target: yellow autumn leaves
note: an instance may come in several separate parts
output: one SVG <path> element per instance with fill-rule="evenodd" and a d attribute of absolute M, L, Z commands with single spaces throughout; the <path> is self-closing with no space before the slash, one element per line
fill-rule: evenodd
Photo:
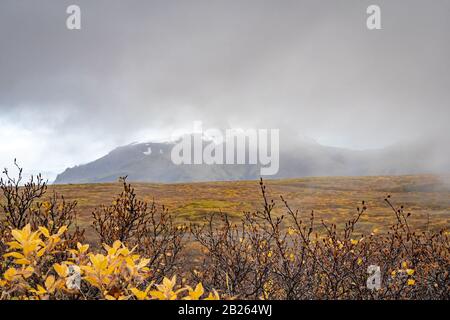
<path fill-rule="evenodd" d="M 22 299 L 75 299 L 92 298 L 114 300 L 135 299 L 143 300 L 156 299 L 163 300 L 186 299 L 192 300 L 207 299 L 220 299 L 219 294 L 214 290 L 208 294 L 204 290 L 203 286 L 200 282 L 193 288 L 189 286 L 182 287 L 178 286 L 176 275 L 169 279 L 164 277 L 161 283 L 157 284 L 152 280 L 149 266 L 150 260 L 141 256 L 135 252 L 135 248 L 129 249 L 121 241 L 115 241 L 111 246 L 104 244 L 102 253 L 89 252 L 89 245 L 77 243 L 76 248 L 68 248 L 66 242 L 62 237 L 67 228 L 62 226 L 56 234 L 50 234 L 47 228 L 41 227 L 34 231 L 29 224 L 20 230 L 12 230 L 11 235 L 14 240 L 7 243 L 10 251 L 3 256 L 8 267 L 0 279 L 1 299 L 17 298 Z"/>
<path fill-rule="evenodd" d="M 409 286 L 414 286 L 416 282 L 414 278 L 413 280 L 413 275 L 415 274 L 415 270 L 408 267 L 408 262 L 405 261 L 401 263 L 401 265 L 402 269 L 395 270 L 391 272 L 391 276 L 392 278 L 396 278 L 399 275 L 403 275 L 407 277 L 407 279 L 406 284 Z"/>
<path fill-rule="evenodd" d="M 190 285 L 183 288 L 176 289 L 176 276 L 174 276 L 170 279 L 165 277 L 161 284 L 155 286 L 157 290 L 150 290 L 152 284 L 146 287 L 147 288 L 143 291 L 136 288 L 132 288 L 131 290 L 138 300 L 148 300 L 152 299 L 163 300 L 174 300 L 179 299 L 181 293 L 184 293 L 184 296 L 180 299 L 187 300 L 200 300 L 203 295 L 204 297 L 205 291 L 202 284 L 198 283 L 194 290 Z M 220 296 L 214 289 L 208 296 L 202 300 L 219 300 Z"/>
<path fill-rule="evenodd" d="M 66 231 L 67 227 L 61 227 L 56 234 L 50 235 L 48 230 L 43 227 L 39 227 L 39 230 L 32 232 L 30 224 L 28 224 L 21 230 L 12 230 L 11 234 L 15 240 L 7 243 L 10 250 L 15 250 L 4 255 L 5 258 L 10 257 L 14 258 L 14 264 L 27 265 L 31 264 L 33 260 L 43 256 L 47 252 L 51 252 L 57 243 L 61 240 L 60 236 Z M 45 243 L 41 238 L 42 234 L 46 239 Z"/>

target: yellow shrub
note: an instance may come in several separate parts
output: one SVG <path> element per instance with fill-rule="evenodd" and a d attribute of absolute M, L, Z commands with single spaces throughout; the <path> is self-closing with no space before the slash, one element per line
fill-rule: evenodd
<path fill-rule="evenodd" d="M 36 231 L 31 230 L 31 226 L 28 224 L 20 230 L 15 229 L 10 232 L 14 240 L 7 243 L 9 252 L 3 255 L 4 261 L 8 266 L 0 281 L 2 299 L 101 299 L 115 300 L 132 299 L 146 300 L 153 299 L 166 300 L 183 299 L 198 300 L 202 298 L 209 299 L 220 299 L 219 294 L 215 291 L 206 296 L 202 283 L 198 283 L 194 290 L 191 286 L 178 287 L 176 275 L 170 279 L 165 276 L 161 284 L 154 284 L 148 264 L 151 260 L 141 256 L 128 248 L 121 241 L 115 241 L 112 246 L 104 245 L 104 253 L 89 252 L 89 245 L 77 243 L 76 248 L 67 248 L 65 241 L 61 237 L 67 228 L 62 226 L 56 234 L 51 234 L 45 227 L 39 227 Z M 62 261 L 61 257 L 69 257 Z"/>

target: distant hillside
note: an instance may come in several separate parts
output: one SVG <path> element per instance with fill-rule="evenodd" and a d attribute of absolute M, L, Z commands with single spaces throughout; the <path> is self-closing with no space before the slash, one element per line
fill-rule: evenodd
<path fill-rule="evenodd" d="M 389 175 L 427 173 L 449 173 L 450 161 L 445 152 L 447 148 L 436 148 L 437 144 L 425 141 L 393 146 L 388 148 L 377 150 L 359 151 L 323 146 L 317 143 L 301 141 L 287 146 L 280 146 L 280 168 L 278 174 L 265 178 L 290 178 L 314 176 L 344 176 Z M 136 143 L 117 148 L 101 158 L 89 163 L 69 168 L 57 176 L 54 184 L 112 182 L 117 180 L 119 176 L 128 176 L 129 181 L 171 183 L 178 182 L 189 182 L 235 180 L 250 180 L 260 178 L 260 167 L 256 165 L 174 165 L 170 159 L 173 143 Z"/>

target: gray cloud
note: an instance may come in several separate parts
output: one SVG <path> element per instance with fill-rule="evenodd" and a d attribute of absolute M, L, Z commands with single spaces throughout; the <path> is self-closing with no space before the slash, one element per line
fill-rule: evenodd
<path fill-rule="evenodd" d="M 178 127 L 190 125 L 193 120 L 202 120 L 209 126 L 272 127 L 312 137 L 322 143 L 359 148 L 381 147 L 404 139 L 432 135 L 448 136 L 450 67 L 448 32 L 450 28 L 450 3 L 446 1 L 362 1 L 299 1 L 251 1 L 137 1 L 92 0 L 66 1 L 27 1 L 3 0 L 0 5 L 0 122 L 9 124 L 0 128 L 0 136 L 14 140 L 14 131 L 26 129 L 37 142 L 22 137 L 0 157 L 0 165 L 17 155 L 13 151 L 30 148 L 35 149 L 32 165 L 57 169 L 92 159 L 115 145 L 167 135 Z M 82 9 L 82 31 L 68 31 L 65 27 L 65 7 L 76 2 Z M 381 5 L 383 30 L 370 31 L 365 28 L 366 7 L 373 2 Z"/>

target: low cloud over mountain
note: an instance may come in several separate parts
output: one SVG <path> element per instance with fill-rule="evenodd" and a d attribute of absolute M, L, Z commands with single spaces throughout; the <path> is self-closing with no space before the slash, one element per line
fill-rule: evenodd
<path fill-rule="evenodd" d="M 308 176 L 386 175 L 432 173 L 449 173 L 450 160 L 447 154 L 448 139 L 429 139 L 410 143 L 397 144 L 383 149 L 359 151 L 324 146 L 311 141 L 301 141 L 280 147 L 280 166 L 277 174 L 265 178 L 292 178 Z M 260 175 L 260 165 L 208 165 L 204 164 L 188 165 L 175 165 L 171 160 L 171 151 L 174 143 L 136 143 L 117 148 L 106 155 L 92 162 L 67 169 L 56 177 L 55 184 L 111 182 L 115 181 L 121 176 L 127 176 L 130 181 L 173 183 L 180 182 L 258 179 Z"/>

